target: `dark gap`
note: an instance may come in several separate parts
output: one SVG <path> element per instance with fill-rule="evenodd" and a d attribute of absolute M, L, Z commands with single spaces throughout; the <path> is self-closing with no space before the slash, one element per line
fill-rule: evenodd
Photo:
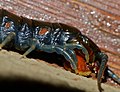
<path fill-rule="evenodd" d="M 26 57 L 31 58 L 43 60 L 49 63 L 53 64 L 53 63 L 63 67 L 63 62 L 64 64 L 65 58 L 61 55 L 59 55 L 55 53 L 39 52 L 35 51 L 32 52 Z"/>
<path fill-rule="evenodd" d="M 43 60 L 51 64 L 56 64 L 61 67 L 63 67 L 63 63 L 66 62 L 67 62 L 63 55 L 58 54 L 54 52 L 55 53 L 49 53 L 41 51 L 33 51 L 26 56 L 28 58 L 38 59 Z M 23 55 L 25 51 L 20 51 L 13 48 L 8 48 L 10 49 L 6 48 L 5 49 L 9 51 L 13 51 L 18 53 L 22 55 Z"/>

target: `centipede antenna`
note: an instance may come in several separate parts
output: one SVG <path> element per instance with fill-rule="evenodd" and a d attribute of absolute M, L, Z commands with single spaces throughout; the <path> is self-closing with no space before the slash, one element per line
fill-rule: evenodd
<path fill-rule="evenodd" d="M 28 54 L 34 50 L 35 50 L 37 42 L 35 42 L 37 41 L 33 39 L 33 42 L 30 48 L 23 54 L 21 58 L 25 58 Z"/>
<path fill-rule="evenodd" d="M 14 33 L 16 32 L 11 32 L 0 45 L 0 51 L 2 48 L 3 47 L 14 38 L 16 34 Z"/>
<path fill-rule="evenodd" d="M 108 67 L 107 72 L 109 76 L 110 77 L 116 82 L 120 84 L 120 80 L 119 76 L 118 76 L 112 71 L 111 71 Z"/>

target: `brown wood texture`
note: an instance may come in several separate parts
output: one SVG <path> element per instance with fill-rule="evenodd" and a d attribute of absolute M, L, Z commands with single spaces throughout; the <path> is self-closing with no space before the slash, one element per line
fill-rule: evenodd
<path fill-rule="evenodd" d="M 0 0 L 0 8 L 3 8 L 16 14 L 17 15 L 29 18 L 29 19 L 33 19 L 51 22 L 58 22 L 65 23 L 65 24 L 73 26 L 79 29 L 82 33 L 86 35 L 94 41 L 101 49 L 103 51 L 109 56 L 109 60 L 108 65 L 112 70 L 120 76 L 120 7 L 120 1 L 118 0 Z"/>

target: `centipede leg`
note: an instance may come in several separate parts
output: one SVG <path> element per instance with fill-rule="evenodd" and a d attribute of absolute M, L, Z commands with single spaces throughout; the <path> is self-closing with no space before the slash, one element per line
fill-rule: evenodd
<path fill-rule="evenodd" d="M 37 42 L 35 39 L 33 39 L 32 44 L 28 50 L 23 54 L 21 58 L 25 58 L 28 54 L 34 50 L 35 50 Z"/>
<path fill-rule="evenodd" d="M 0 49 L 2 49 L 2 47 L 3 47 L 9 42 L 13 39 L 14 39 L 14 38 L 16 34 L 15 32 L 13 32 L 9 33 L 9 34 L 5 39 L 0 45 Z"/>
<path fill-rule="evenodd" d="M 70 49 L 74 49 L 75 48 L 83 50 L 82 51 L 85 55 L 86 62 L 89 63 L 89 54 L 86 48 L 81 44 L 66 44 L 65 46 Z"/>
<path fill-rule="evenodd" d="M 100 67 L 97 78 L 98 86 L 99 91 L 102 92 L 103 90 L 101 86 L 102 77 L 104 74 L 105 68 L 106 70 L 106 65 L 108 60 L 108 56 L 105 54 L 101 52 L 101 53 L 98 54 L 98 60 L 102 61 L 101 62 Z"/>
<path fill-rule="evenodd" d="M 62 54 L 66 59 L 66 60 L 70 62 L 72 69 L 76 71 L 77 69 L 76 63 L 75 63 L 73 59 L 70 55 L 70 53 L 68 53 L 68 52 L 64 50 L 64 48 L 59 47 L 55 47 L 55 49 L 58 54 Z"/>
<path fill-rule="evenodd" d="M 120 80 L 119 76 L 118 76 L 112 71 L 108 68 L 107 71 L 109 77 L 110 77 L 116 82 L 120 84 Z"/>
<path fill-rule="evenodd" d="M 69 54 L 74 61 L 77 67 L 77 61 L 78 63 L 77 57 L 74 51 L 75 50 L 68 49 L 64 50 Z"/>

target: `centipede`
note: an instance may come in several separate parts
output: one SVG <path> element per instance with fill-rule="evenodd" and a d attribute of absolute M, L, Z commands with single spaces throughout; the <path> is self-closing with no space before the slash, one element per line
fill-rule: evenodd
<path fill-rule="evenodd" d="M 111 71 L 107 65 L 108 59 L 109 57 L 103 52 L 100 49 L 91 39 L 81 33 L 80 30 L 72 26 L 66 24 L 60 23 L 54 23 L 42 21 L 31 19 L 29 19 L 25 17 L 16 15 L 2 8 L 1 10 L 0 8 L 0 49 L 3 49 L 3 47 L 8 48 L 12 47 L 20 51 L 24 51 L 24 55 L 23 53 L 22 57 L 23 58 L 33 51 L 42 51 L 48 53 L 54 53 L 62 55 L 66 60 L 64 63 L 64 67 L 65 69 L 73 72 L 78 75 L 83 76 L 90 76 L 92 72 L 93 73 L 96 75 L 98 87 L 99 92 L 102 92 L 103 90 L 101 86 L 102 81 L 105 76 L 109 77 L 119 84 L 120 84 L 120 79 L 112 70 Z M 107 75 L 104 74 L 107 73 Z"/>

